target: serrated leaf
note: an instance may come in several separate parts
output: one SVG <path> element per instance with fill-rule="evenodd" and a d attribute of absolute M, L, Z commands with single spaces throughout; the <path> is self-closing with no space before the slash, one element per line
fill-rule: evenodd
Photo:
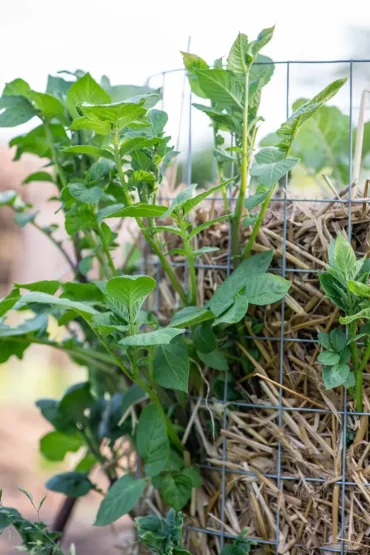
<path fill-rule="evenodd" d="M 348 377 L 350 373 L 350 367 L 346 364 L 338 364 L 328 367 L 324 368 L 322 373 L 323 377 L 324 384 L 326 389 L 329 390 L 334 388 L 345 384 Z"/>
<path fill-rule="evenodd" d="M 258 152 L 255 158 L 255 164 L 251 167 L 250 174 L 258 179 L 258 182 L 270 188 L 276 183 L 285 175 L 286 175 L 291 168 L 298 164 L 299 160 L 298 158 L 284 158 L 284 152 L 275 147 L 267 147 Z"/>
<path fill-rule="evenodd" d="M 152 332 L 145 333 L 129 336 L 123 339 L 119 342 L 121 345 L 130 346 L 140 346 L 144 347 L 158 345 L 166 345 L 170 343 L 175 336 L 182 334 L 187 330 L 183 329 L 173 328 L 168 327 L 166 328 L 162 328 Z"/>
<path fill-rule="evenodd" d="M 98 512 L 94 526 L 105 526 L 115 521 L 122 516 L 128 513 L 137 503 L 144 492 L 145 486 L 145 479 L 136 479 L 132 476 L 128 474 L 123 476 L 114 483 L 101 503 Z"/>
<path fill-rule="evenodd" d="M 170 443 L 167 434 L 166 422 L 164 416 L 155 404 L 149 404 L 143 410 L 140 416 L 136 434 L 136 444 L 139 455 L 145 459 L 145 471 L 150 476 L 156 476 L 166 468 L 170 452 Z"/>
<path fill-rule="evenodd" d="M 187 346 L 181 343 L 177 344 L 160 345 L 155 348 L 153 357 L 154 377 L 156 383 L 164 388 L 178 390 L 188 393 L 189 369 L 189 364 Z"/>

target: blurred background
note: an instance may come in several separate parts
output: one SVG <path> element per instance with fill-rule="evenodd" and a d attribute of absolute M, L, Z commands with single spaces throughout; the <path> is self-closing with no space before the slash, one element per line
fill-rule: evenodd
<path fill-rule="evenodd" d="M 252 40 L 262 28 L 276 24 L 275 36 L 264 52 L 276 61 L 338 61 L 334 63 L 290 63 L 289 86 L 287 90 L 287 64 L 276 64 L 274 76 L 265 91 L 260 110 L 265 120 L 259 132 L 260 141 L 272 133 L 286 118 L 287 111 L 297 99 L 311 97 L 333 79 L 351 74 L 352 78 L 333 101 L 340 111 L 319 130 L 309 128 L 297 146 L 309 153 L 292 176 L 291 191 L 297 197 L 315 198 L 334 195 L 320 175 L 324 172 L 329 175 L 338 190 L 348 184 L 350 167 L 349 128 L 356 129 L 362 91 L 370 85 L 370 63 L 353 62 L 352 66 L 343 60 L 370 60 L 370 3 L 366 0 L 353 0 L 350 5 L 312 0 L 309 4 L 290 0 L 257 2 L 208 0 L 123 2 L 118 0 L 107 0 L 103 3 L 92 0 L 65 0 L 57 3 L 44 0 L 16 0 L 2 4 L 0 23 L 0 90 L 11 80 L 21 76 L 36 90 L 45 91 L 48 74 L 55 75 L 58 71 L 79 69 L 90 72 L 97 81 L 106 74 L 113 84 L 146 84 L 163 89 L 162 108 L 169 113 L 168 131 L 177 150 L 181 150 L 176 182 L 186 181 L 187 166 L 191 165 L 191 182 L 203 184 L 212 181 L 212 131 L 204 114 L 190 108 L 192 99 L 182 71 L 171 71 L 182 67 L 181 50 L 188 50 L 199 55 L 211 64 L 215 58 L 226 56 L 238 32 L 245 32 Z M 15 505 L 31 517 L 30 504 L 18 490 L 17 485 L 31 491 L 38 500 L 45 494 L 44 481 L 57 470 L 68 469 L 68 461 L 57 468 L 41 458 L 38 452 L 39 438 L 50 429 L 33 404 L 38 397 L 59 397 L 67 385 L 85 378 L 83 369 L 74 366 L 63 354 L 34 346 L 23 361 L 10 361 L 0 367 L 0 487 L 4 489 L 3 502 L 7 505 Z M 65 264 L 49 243 L 35 228 L 16 226 L 9 208 L 0 209 L 0 296 L 7 294 L 13 281 L 26 282 L 64 276 Z M 15 189 L 39 210 L 38 219 L 40 225 L 59 221 L 47 199 L 55 193 L 50 183 L 21 184 L 28 174 L 38 169 L 38 162 L 29 155 L 13 162 L 14 151 L 8 148 L 9 139 L 34 127 L 32 121 L 15 130 L 0 128 L 0 190 Z M 99 500 L 90 497 L 79 505 L 67 539 L 76 542 L 78 555 L 91 555 L 107 551 L 126 539 L 90 526 Z M 49 523 L 62 500 L 57 494 L 49 494 L 41 516 Z M 370 124 L 365 124 L 362 183 L 368 174 L 370 163 Z M 10 554 L 18 538 L 3 535 L 0 539 L 0 554 Z M 370 110 L 366 109 L 365 122 L 370 121 Z"/>

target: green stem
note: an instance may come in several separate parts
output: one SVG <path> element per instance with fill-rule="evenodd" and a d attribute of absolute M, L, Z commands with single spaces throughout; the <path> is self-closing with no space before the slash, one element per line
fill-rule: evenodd
<path fill-rule="evenodd" d="M 232 220 L 231 241 L 231 246 L 233 261 L 236 265 L 238 263 L 240 255 L 240 223 L 243 211 L 248 182 L 248 169 L 249 165 L 248 148 L 248 119 L 249 97 L 249 70 L 246 71 L 245 78 L 245 92 L 243 116 L 242 154 L 241 157 L 241 177 L 239 194 L 236 203 L 235 209 Z"/>
<path fill-rule="evenodd" d="M 363 412 L 363 405 L 362 401 L 363 393 L 363 372 L 367 364 L 370 357 L 370 340 L 368 343 L 361 362 L 356 372 L 355 396 L 356 408 L 357 412 Z"/>
<path fill-rule="evenodd" d="M 190 290 L 190 294 L 189 296 L 190 300 L 190 304 L 197 306 L 197 282 L 196 275 L 195 260 L 193 252 L 189 238 L 189 235 L 187 230 L 186 221 L 183 219 L 179 221 L 180 228 L 182 232 L 182 236 L 187 257 L 189 266 Z"/>
<path fill-rule="evenodd" d="M 53 137 L 50 128 L 49 123 L 47 119 L 43 119 L 43 123 L 45 131 L 46 136 L 50 146 L 52 153 L 52 158 L 55 166 L 56 172 L 59 177 L 63 187 L 66 187 L 68 183 L 67 179 L 61 166 L 58 159 L 58 154 L 53 141 Z"/>
<path fill-rule="evenodd" d="M 263 222 L 264 218 L 266 212 L 272 197 L 274 193 L 278 182 L 272 185 L 271 190 L 269 194 L 263 203 L 257 220 L 253 227 L 251 235 L 249 239 L 242 258 L 248 258 L 251 254 L 254 244 L 256 238 Z M 285 155 L 285 159 L 289 156 L 296 134 L 297 133 L 293 133 L 290 144 L 287 149 Z"/>
<path fill-rule="evenodd" d="M 97 232 L 99 236 L 102 246 L 108 262 L 109 267 L 111 270 L 113 276 L 117 276 L 118 274 L 112 258 L 110 252 L 104 233 L 101 227 L 101 226 L 96 217 Z"/>
<path fill-rule="evenodd" d="M 138 217 L 137 216 L 136 221 L 145 239 L 159 259 L 163 268 L 176 292 L 178 293 L 183 303 L 187 305 L 187 300 L 185 292 L 172 268 L 170 264 L 161 250 L 161 247 L 145 228 L 142 218 Z M 130 195 L 122 168 L 119 150 L 119 139 L 118 130 L 116 127 L 114 134 L 114 148 L 117 170 L 124 193 L 127 204 L 130 205 L 134 203 Z"/>

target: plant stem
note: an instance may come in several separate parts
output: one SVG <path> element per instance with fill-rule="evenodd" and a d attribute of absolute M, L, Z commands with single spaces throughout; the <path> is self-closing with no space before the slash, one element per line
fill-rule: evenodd
<path fill-rule="evenodd" d="M 270 192 L 263 203 L 257 220 L 253 227 L 251 235 L 249 239 L 242 258 L 248 258 L 251 254 L 254 244 L 256 238 L 263 222 L 264 218 L 266 212 L 272 197 L 274 193 L 278 182 L 273 184 Z M 296 134 L 297 133 L 293 133 L 290 144 L 287 149 L 285 155 L 285 159 L 289 156 Z"/>
<path fill-rule="evenodd" d="M 368 343 L 361 362 L 356 372 L 355 396 L 356 405 L 356 409 L 359 413 L 363 411 L 363 405 L 362 401 L 363 393 L 363 372 L 370 357 L 370 340 Z"/>
<path fill-rule="evenodd" d="M 226 186 L 221 189 L 224 208 L 225 214 L 229 214 L 229 207 L 226 189 Z M 218 183 L 222 183 L 223 179 L 222 172 L 222 165 L 216 158 L 216 163 L 217 173 Z M 217 133 L 217 129 L 214 124 L 213 128 L 214 134 L 214 145 L 215 149 L 217 148 L 216 139 Z"/>
<path fill-rule="evenodd" d="M 142 218 L 138 217 L 137 216 L 136 221 L 145 239 L 159 259 L 163 268 L 176 292 L 178 293 L 183 303 L 187 305 L 187 300 L 185 292 L 171 266 L 161 250 L 161 247 L 156 240 L 152 238 L 149 232 L 145 228 Z M 119 141 L 118 128 L 116 128 L 114 134 L 114 148 L 117 170 L 124 193 L 127 204 L 132 206 L 133 201 L 130 195 L 122 168 L 119 150 Z"/>
<path fill-rule="evenodd" d="M 58 154 L 53 141 L 53 137 L 50 128 L 48 120 L 45 118 L 43 122 L 44 127 L 46 136 L 50 146 L 52 153 L 52 157 L 55 167 L 57 175 L 58 175 L 63 187 L 66 187 L 68 183 L 67 179 L 61 166 L 58 159 Z"/>
<path fill-rule="evenodd" d="M 231 242 L 231 246 L 233 261 L 236 265 L 239 261 L 240 255 L 240 223 L 243 211 L 248 182 L 248 169 L 249 165 L 248 148 L 248 118 L 249 96 L 249 70 L 247 70 L 245 76 L 245 94 L 243 116 L 242 154 L 241 157 L 241 178 L 239 194 L 237 199 L 234 213 L 232 219 Z"/>
<path fill-rule="evenodd" d="M 195 259 L 193 253 L 192 247 L 189 238 L 189 236 L 185 220 L 182 218 L 179 222 L 180 228 L 182 232 L 182 236 L 187 257 L 189 266 L 190 288 L 190 294 L 189 296 L 190 300 L 190 304 L 197 306 L 197 284 L 195 263 Z"/>
<path fill-rule="evenodd" d="M 112 258 L 110 252 L 104 233 L 101 227 L 101 226 L 96 217 L 97 230 L 100 240 L 110 268 L 113 276 L 117 276 L 118 274 L 117 270 L 115 266 Z"/>

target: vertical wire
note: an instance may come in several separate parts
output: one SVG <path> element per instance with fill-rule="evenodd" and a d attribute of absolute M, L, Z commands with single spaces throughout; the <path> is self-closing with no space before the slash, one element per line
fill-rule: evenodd
<path fill-rule="evenodd" d="M 342 436 L 342 475 L 341 498 L 341 530 L 340 551 L 341 555 L 345 553 L 345 524 L 346 518 L 345 511 L 346 485 L 345 487 L 346 475 L 346 455 L 347 433 L 347 389 L 344 387 L 343 403 L 344 401 L 342 427 L 343 425 Z M 349 120 L 349 150 L 348 154 L 349 158 L 349 180 L 348 203 L 348 240 L 351 241 L 352 233 L 352 161 L 352 145 L 353 95 L 353 62 L 351 59 L 349 66 L 349 101 L 350 107 Z"/>
<path fill-rule="evenodd" d="M 287 224 L 287 200 L 288 174 L 287 174 L 285 179 L 284 198 L 283 226 L 282 265 L 282 277 L 285 278 L 286 274 L 286 258 Z M 284 337 L 285 327 L 284 323 L 285 317 L 285 300 L 283 297 L 281 308 L 280 348 L 279 371 L 279 383 L 283 384 L 284 366 Z M 277 485 L 280 495 L 283 486 L 281 478 L 282 452 L 282 447 L 281 440 L 279 440 L 278 447 L 278 459 L 277 463 L 278 467 L 277 472 Z M 276 554 L 278 555 L 279 551 L 280 533 L 280 496 L 279 494 L 277 501 L 276 530 Z M 289 104 L 290 82 L 290 65 L 287 61 L 286 70 L 286 118 L 289 118 Z M 283 422 L 283 412 L 282 408 L 283 396 L 283 389 L 279 387 L 278 426 L 281 431 Z"/>
<path fill-rule="evenodd" d="M 227 451 L 227 439 L 224 435 L 222 443 L 222 472 L 221 495 L 221 534 L 220 538 L 221 550 L 224 546 L 225 538 L 225 514 L 226 492 L 226 473 Z M 224 391 L 224 402 L 223 406 L 224 410 L 223 417 L 223 429 L 226 431 L 228 414 L 227 408 L 228 390 L 228 379 L 227 372 L 225 372 Z M 227 276 L 229 276 L 231 272 L 231 219 L 229 225 L 228 251 L 227 258 Z M 229 211 L 231 211 L 232 197 L 231 184 L 228 188 L 228 195 Z M 231 177 L 234 177 L 234 161 L 231 164 Z M 234 137 L 232 134 L 231 139 L 231 146 L 234 146 Z"/>

